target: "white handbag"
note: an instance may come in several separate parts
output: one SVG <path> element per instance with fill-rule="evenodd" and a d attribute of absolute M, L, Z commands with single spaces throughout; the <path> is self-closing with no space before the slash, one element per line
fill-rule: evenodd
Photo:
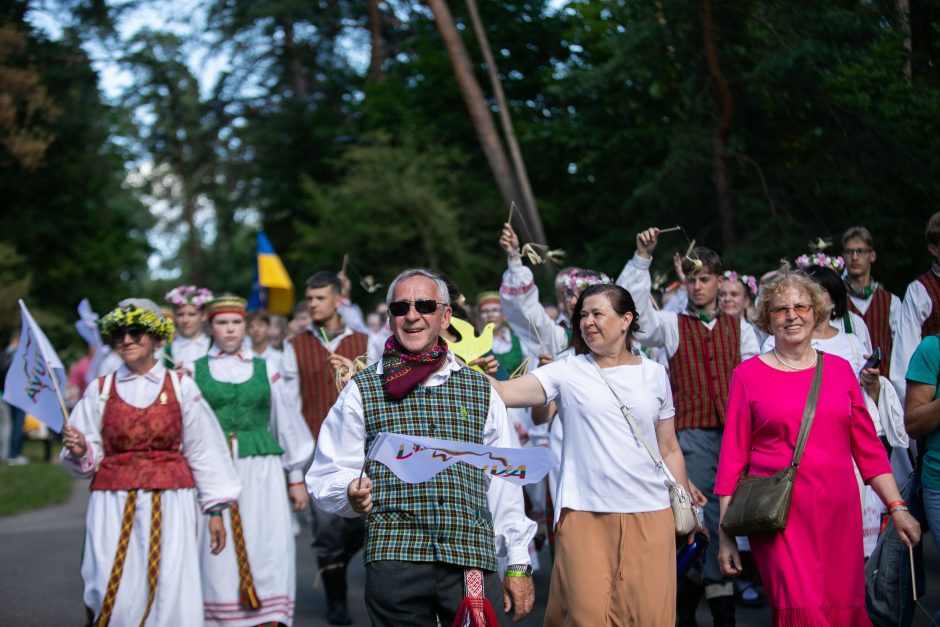
<path fill-rule="evenodd" d="M 687 536 L 700 526 L 693 508 L 692 498 L 688 491 L 676 482 L 665 466 L 663 459 L 655 454 L 638 428 L 629 409 L 621 400 L 603 371 L 590 355 L 585 355 L 598 372 L 616 399 L 623 415 L 635 436 L 647 451 L 654 463 L 666 477 L 669 493 L 670 505 L 673 512 L 677 536 Z"/>

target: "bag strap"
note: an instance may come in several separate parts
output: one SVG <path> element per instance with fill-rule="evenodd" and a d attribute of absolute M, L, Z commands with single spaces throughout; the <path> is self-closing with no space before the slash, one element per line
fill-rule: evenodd
<path fill-rule="evenodd" d="M 801 426 L 793 456 L 792 466 L 797 469 L 805 448 L 808 437 L 814 418 L 820 391 L 823 369 L 823 353 L 817 350 L 817 360 L 814 372 L 814 376 L 804 410 Z"/>
<path fill-rule="evenodd" d="M 644 447 L 656 466 L 663 472 L 670 481 L 674 482 L 674 479 L 666 468 L 662 458 L 655 454 L 636 424 L 628 407 L 624 404 L 615 390 L 604 372 L 594 360 L 590 354 L 586 354 L 586 358 L 594 367 L 600 375 L 616 399 L 623 415 L 635 436 Z"/>

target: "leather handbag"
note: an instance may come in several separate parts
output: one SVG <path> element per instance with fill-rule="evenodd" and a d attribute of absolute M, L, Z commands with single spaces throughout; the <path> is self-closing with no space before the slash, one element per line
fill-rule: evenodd
<path fill-rule="evenodd" d="M 722 530 L 730 536 L 741 536 L 782 531 L 786 528 L 796 473 L 804 450 L 813 421 L 820 391 L 823 368 L 823 354 L 817 350 L 817 361 L 811 386 L 804 410 L 802 421 L 791 464 L 768 477 L 746 474 L 739 479 L 721 523 Z"/>
<path fill-rule="evenodd" d="M 669 492 L 670 504 L 674 518 L 676 535 L 683 537 L 700 527 L 698 519 L 693 509 L 692 497 L 686 489 L 675 482 L 661 458 L 655 454 L 638 428 L 629 409 L 621 400 L 603 371 L 589 354 L 586 359 L 591 362 L 615 397 L 623 415 L 638 441 L 643 445 L 655 464 L 666 477 Z"/>

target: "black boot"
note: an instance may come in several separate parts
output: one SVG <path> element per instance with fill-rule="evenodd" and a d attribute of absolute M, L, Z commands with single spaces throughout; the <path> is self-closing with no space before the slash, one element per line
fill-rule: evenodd
<path fill-rule="evenodd" d="M 324 587 L 327 604 L 327 622 L 332 625 L 349 625 L 353 623 L 348 611 L 347 601 L 346 564 L 341 563 L 321 564 L 320 571 Z"/>
<path fill-rule="evenodd" d="M 735 602 L 733 596 L 722 596 L 709 599 L 709 604 L 712 616 L 714 627 L 735 627 Z"/>
<path fill-rule="evenodd" d="M 696 612 L 699 602 L 704 590 L 703 587 L 692 581 L 687 577 L 682 577 L 677 584 L 677 610 L 676 627 L 697 627 L 696 618 Z"/>

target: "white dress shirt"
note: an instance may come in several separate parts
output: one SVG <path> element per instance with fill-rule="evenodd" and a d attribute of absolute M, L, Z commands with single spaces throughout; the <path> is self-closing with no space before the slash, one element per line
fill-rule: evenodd
<path fill-rule="evenodd" d="M 922 339 L 921 329 L 924 323 L 932 314 L 933 304 L 925 287 L 919 280 L 914 280 L 908 285 L 899 315 L 898 330 L 894 338 L 891 359 L 892 368 L 890 373 L 890 377 L 903 404 L 906 392 L 906 375 L 908 366 L 915 351 Z"/>
<path fill-rule="evenodd" d="M 321 429 L 313 462 L 306 476 L 307 489 L 317 506 L 326 511 L 348 517 L 358 516 L 348 500 L 347 486 L 359 477 L 365 460 L 366 431 L 361 393 L 355 381 L 350 381 L 343 390 L 327 416 Z M 488 503 L 492 515 L 495 535 L 496 557 L 507 557 L 508 564 L 529 564 L 528 545 L 536 530 L 536 523 L 525 517 L 522 489 L 504 480 L 487 477 L 489 482 Z M 496 391 L 491 389 L 489 408 L 484 427 L 483 445 L 500 447 L 512 447 L 512 428 L 508 418 L 506 408 Z M 430 375 L 423 384 L 429 387 L 441 386 L 451 375 L 462 367 L 449 350 L 445 362 L 440 370 Z M 382 362 L 376 365 L 378 375 L 382 375 Z"/>
<path fill-rule="evenodd" d="M 187 338 L 177 335 L 173 340 L 170 346 L 172 358 L 175 364 L 190 363 L 206 355 L 209 349 L 211 342 L 210 338 L 201 332 L 192 338 Z"/>

